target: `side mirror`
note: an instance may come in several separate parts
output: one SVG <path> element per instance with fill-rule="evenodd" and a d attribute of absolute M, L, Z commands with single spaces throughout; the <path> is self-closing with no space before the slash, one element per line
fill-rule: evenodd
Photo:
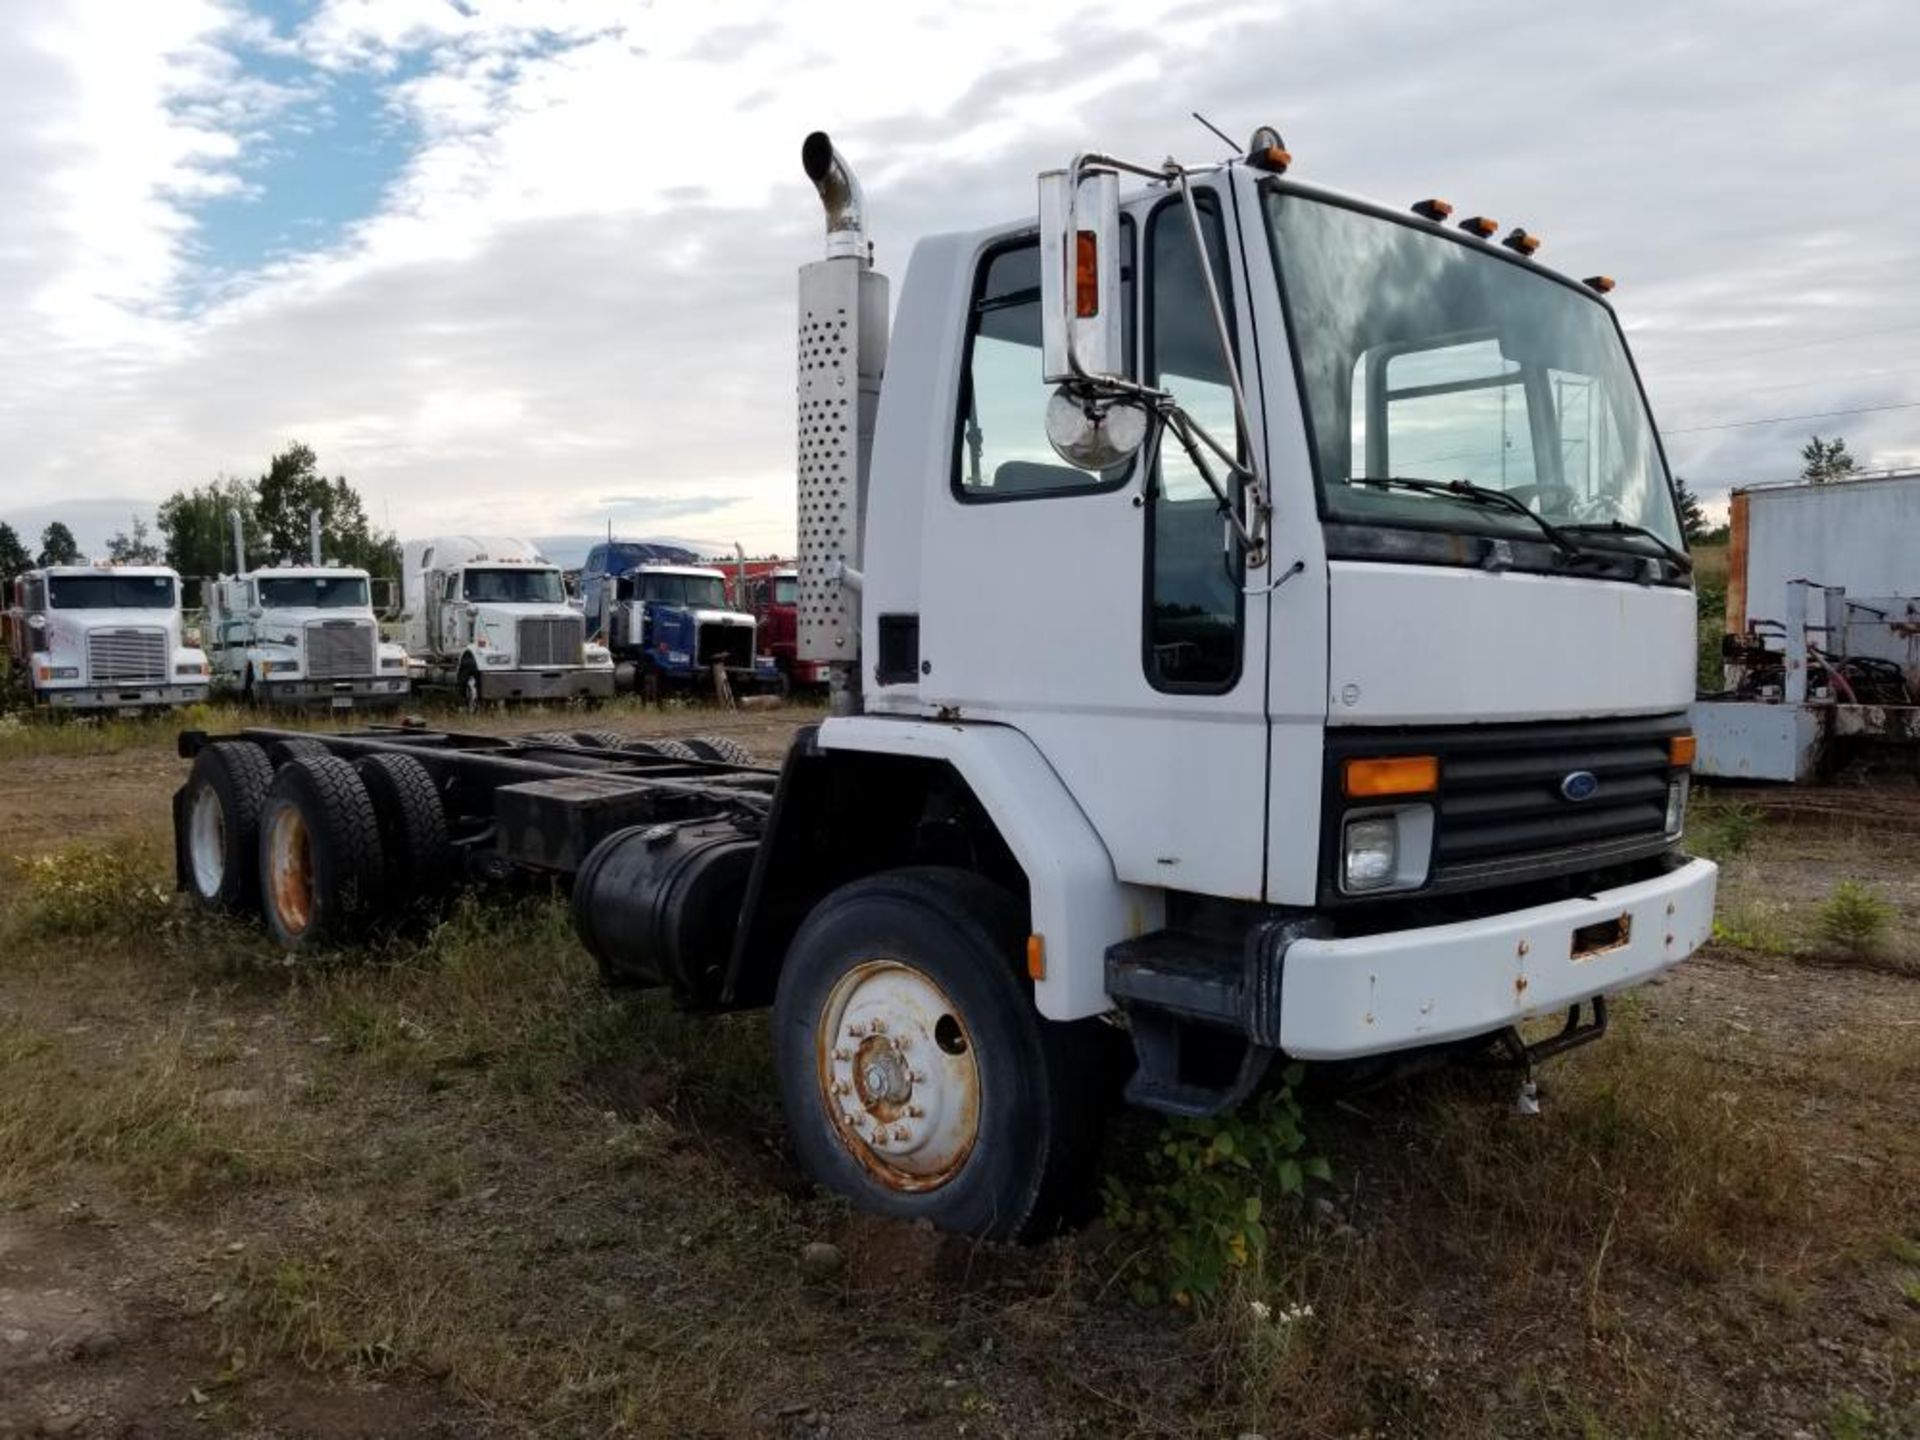
<path fill-rule="evenodd" d="M 1144 444 L 1148 431 L 1148 410 L 1136 400 L 1100 395 L 1084 388 L 1062 384 L 1048 402 L 1045 418 L 1047 438 L 1061 458 L 1074 467 L 1099 472 L 1130 459 Z"/>
<path fill-rule="evenodd" d="M 1119 176 L 1111 168 L 1082 172 L 1077 164 L 1069 170 L 1044 172 L 1039 178 L 1039 210 L 1043 380 L 1049 384 L 1119 375 L 1124 368 L 1120 267 Z"/>

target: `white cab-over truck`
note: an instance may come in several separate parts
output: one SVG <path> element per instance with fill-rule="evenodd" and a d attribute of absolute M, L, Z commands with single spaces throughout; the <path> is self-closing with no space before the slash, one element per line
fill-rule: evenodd
<path fill-rule="evenodd" d="M 236 573 L 219 577 L 208 590 L 203 631 L 217 686 L 252 703 L 326 707 L 339 710 L 400 705 L 410 690 L 406 650 L 383 640 L 371 601 L 371 580 L 366 570 L 322 562 L 317 512 L 310 564 L 290 563 L 247 569 L 240 516 L 234 515 Z"/>
<path fill-rule="evenodd" d="M 1683 853 L 1695 607 L 1669 474 L 1602 277 L 1574 281 L 1534 261 L 1535 240 L 1429 201 L 1394 210 L 1297 182 L 1275 134 L 1258 133 L 1245 156 L 1214 166 L 1138 165 L 1089 154 L 1042 178 L 1040 216 L 919 243 L 888 335 L 887 282 L 872 268 L 859 185 L 823 134 L 802 150 L 827 211 L 827 258 L 801 270 L 798 339 L 799 658 L 832 666 L 834 713 L 800 733 L 777 776 L 704 755 L 384 732 L 327 738 L 332 755 L 264 762 L 288 741 L 271 730 L 183 744 L 200 757 L 175 814 L 262 792 L 257 854 L 182 846 L 181 881 L 209 905 L 235 907 L 216 882 L 252 874 L 273 931 L 295 947 L 347 931 L 365 842 L 358 772 L 418 771 L 422 830 L 470 861 L 570 874 L 577 928 L 613 983 L 668 984 L 692 1008 L 772 1007 L 777 1067 L 795 1151 L 813 1176 L 874 1209 L 987 1236 L 1031 1234 L 1083 1193 L 1102 1096 L 1096 1048 L 1125 1033 L 1135 1057 L 1127 1098 L 1177 1115 L 1215 1112 L 1247 1096 L 1280 1058 L 1394 1065 L 1493 1048 L 1521 1067 L 1602 1033 L 1608 996 L 1682 960 L 1710 934 L 1716 867 Z M 366 815 L 398 815 L 368 776 Z"/>
<path fill-rule="evenodd" d="M 498 700 L 605 699 L 614 694 L 613 658 L 603 645 L 587 642 L 584 616 L 567 603 L 561 570 L 524 539 L 457 535 L 408 543 L 403 550 L 403 643 L 420 664 L 423 684 L 455 687 L 467 706 Z"/>
<path fill-rule="evenodd" d="M 14 577 L 5 617 L 9 660 L 32 705 L 58 711 L 162 709 L 205 700 L 210 690 L 209 664 L 201 647 L 186 643 L 178 574 L 160 566 L 75 564 L 42 567 Z"/>

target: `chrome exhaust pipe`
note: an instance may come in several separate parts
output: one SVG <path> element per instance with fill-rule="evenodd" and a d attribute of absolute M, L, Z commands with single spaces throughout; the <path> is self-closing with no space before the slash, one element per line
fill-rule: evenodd
<path fill-rule="evenodd" d="M 322 564 L 322 511 L 317 507 L 310 510 L 310 559 L 313 566 L 319 568 Z"/>
<path fill-rule="evenodd" d="M 235 576 L 242 574 L 247 570 L 245 550 L 245 538 L 243 518 L 238 508 L 230 509 L 230 518 L 234 550 Z"/>
<path fill-rule="evenodd" d="M 819 194 L 826 213 L 827 258 L 854 257 L 864 262 L 870 258 L 870 248 L 864 225 L 865 212 L 863 191 L 851 168 L 834 147 L 829 136 L 822 130 L 807 135 L 802 148 L 803 168 Z"/>

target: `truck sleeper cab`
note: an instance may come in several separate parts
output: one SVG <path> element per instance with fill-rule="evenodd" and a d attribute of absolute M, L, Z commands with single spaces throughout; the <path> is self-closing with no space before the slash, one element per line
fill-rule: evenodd
<path fill-rule="evenodd" d="M 281 565 L 220 578 L 210 589 L 205 630 L 217 686 L 252 703 L 349 709 L 399 705 L 412 688 L 405 649 L 382 640 L 371 602 L 371 580 L 366 571 L 334 565 Z"/>
<path fill-rule="evenodd" d="M 33 705 L 59 711 L 166 708 L 203 701 L 209 693 L 209 667 L 203 650 L 185 643 L 178 574 L 163 566 L 77 565 L 40 567 L 14 579 L 7 630 L 10 657 Z"/>

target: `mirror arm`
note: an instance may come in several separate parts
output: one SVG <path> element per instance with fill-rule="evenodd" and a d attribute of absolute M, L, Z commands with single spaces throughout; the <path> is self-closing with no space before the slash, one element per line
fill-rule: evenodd
<path fill-rule="evenodd" d="M 1228 456 L 1207 432 L 1176 406 L 1169 404 L 1161 417 L 1180 441 L 1195 469 L 1219 503 L 1220 513 L 1225 516 L 1246 552 L 1246 564 L 1255 569 L 1266 561 L 1265 510 L 1257 510 L 1251 526 L 1239 512 L 1224 486 L 1207 463 L 1204 449 L 1211 449 L 1247 487 L 1251 496 L 1258 480 L 1247 467 Z"/>

